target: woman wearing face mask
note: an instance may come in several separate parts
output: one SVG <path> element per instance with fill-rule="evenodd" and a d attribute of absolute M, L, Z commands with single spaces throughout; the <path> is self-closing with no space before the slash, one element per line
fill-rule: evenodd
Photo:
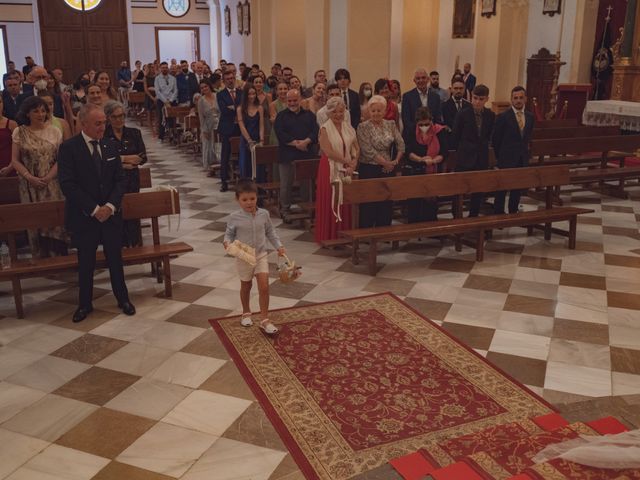
<path fill-rule="evenodd" d="M 57 178 L 57 165 L 56 160 L 58 148 L 62 140 L 62 132 L 46 121 L 50 114 L 49 107 L 43 99 L 37 96 L 33 96 L 23 100 L 18 115 L 18 123 L 22 124 L 12 132 L 12 165 L 20 177 L 19 191 L 22 203 L 34 203 L 38 202 L 64 200 Z M 33 257 L 45 257 L 58 254 L 66 254 L 67 238 L 61 227 L 50 229 L 28 230 L 28 235 Z"/>
<path fill-rule="evenodd" d="M 405 144 L 395 122 L 383 119 L 387 108 L 387 102 L 385 98 L 379 95 L 374 95 L 369 102 L 370 120 L 360 123 L 357 130 L 357 139 L 361 150 L 358 170 L 360 179 L 394 176 L 394 170 L 405 152 Z M 389 201 L 377 202 L 360 204 L 360 228 L 365 228 L 379 226 L 386 226 L 391 224 L 393 203 Z"/>
<path fill-rule="evenodd" d="M 358 95 L 361 107 L 361 123 L 369 119 L 368 104 L 369 100 L 373 94 L 373 90 L 371 84 L 367 82 L 363 82 L 360 86 Z"/>
<path fill-rule="evenodd" d="M 312 90 L 313 94 L 312 97 L 302 100 L 301 104 L 301 108 L 311 111 L 315 114 L 325 105 L 326 99 L 326 87 L 325 83 L 321 82 L 317 82 L 313 85 Z"/>
<path fill-rule="evenodd" d="M 426 107 L 419 107 L 416 112 L 416 129 L 408 133 L 406 147 L 406 164 L 403 168 L 403 175 L 420 175 L 437 173 L 448 151 L 446 127 L 432 122 L 432 116 L 430 110 Z M 408 199 L 408 222 L 412 223 L 437 220 L 437 197 Z"/>

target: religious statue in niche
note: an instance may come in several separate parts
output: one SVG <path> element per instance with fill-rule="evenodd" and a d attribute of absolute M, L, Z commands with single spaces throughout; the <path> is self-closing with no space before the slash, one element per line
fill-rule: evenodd
<path fill-rule="evenodd" d="M 242 35 L 244 31 L 243 24 L 243 9 L 242 5 L 239 1 L 236 7 L 237 18 L 238 28 L 238 32 L 241 36 Z"/>
<path fill-rule="evenodd" d="M 454 8 L 452 38 L 473 38 L 475 18 L 475 0 L 454 0 Z"/>
<path fill-rule="evenodd" d="M 250 20 L 250 4 L 248 0 L 245 0 L 245 2 L 243 5 L 243 22 L 244 32 L 246 35 L 250 35 L 251 31 Z"/>
<path fill-rule="evenodd" d="M 231 15 L 229 6 L 227 5 L 224 10 L 224 25 L 226 37 L 231 35 Z"/>

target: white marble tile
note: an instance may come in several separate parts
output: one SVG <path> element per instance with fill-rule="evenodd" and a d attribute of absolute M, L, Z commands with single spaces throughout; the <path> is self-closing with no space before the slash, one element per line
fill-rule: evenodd
<path fill-rule="evenodd" d="M 465 288 L 461 288 L 459 293 L 455 300 L 455 304 L 460 305 L 483 308 L 502 310 L 507 298 L 507 293 L 502 293 L 473 289 Z"/>
<path fill-rule="evenodd" d="M 148 375 L 152 379 L 185 386 L 193 388 L 197 388 L 208 378 L 226 362 L 223 360 L 181 352 L 177 352 L 168 359 Z"/>
<path fill-rule="evenodd" d="M 90 368 L 90 365 L 53 356 L 46 356 L 7 378 L 9 382 L 29 387 L 49 393 L 63 385 L 86 370 Z"/>
<path fill-rule="evenodd" d="M 528 296 L 553 300 L 557 299 L 558 285 L 549 283 L 545 283 L 522 280 L 514 279 L 510 287 L 509 292 L 511 294 Z"/>
<path fill-rule="evenodd" d="M 89 480 L 110 462 L 109 459 L 54 444 L 49 446 L 42 452 L 34 457 L 8 477 L 7 480 L 29 480 L 33 479 L 44 480 Z"/>
<path fill-rule="evenodd" d="M 617 372 L 612 372 L 612 395 L 616 396 L 619 395 L 636 395 L 640 394 L 640 375 Z"/>
<path fill-rule="evenodd" d="M 218 287 L 231 282 L 235 283 L 239 285 L 239 279 L 237 275 L 230 274 L 229 272 L 224 272 L 206 269 L 201 269 L 197 271 L 181 280 L 181 283 L 185 283 L 210 287 Z"/>
<path fill-rule="evenodd" d="M 604 257 L 604 253 L 590 252 L 581 252 L 581 254 L 563 258 L 562 263 L 562 271 L 572 273 L 594 275 L 605 275 Z M 579 237 L 580 241 L 587 241 L 580 237 Z"/>
<path fill-rule="evenodd" d="M 207 449 L 216 441 L 218 437 L 211 435 L 159 422 L 139 438 L 116 458 L 117 461 L 174 477 L 179 477 L 184 474 Z"/>
<path fill-rule="evenodd" d="M 573 365 L 563 363 L 548 361 L 547 366 L 544 388 L 559 391 L 594 397 L 607 396 L 612 395 L 611 372 L 607 370 L 593 368 Z"/>
<path fill-rule="evenodd" d="M 542 360 L 546 360 L 549 353 L 550 341 L 552 340 L 548 337 L 517 332 L 500 330 L 496 330 L 493 337 L 489 350 L 495 352 Z"/>
<path fill-rule="evenodd" d="M 442 302 L 453 303 L 456 299 L 460 292 L 461 287 L 432 283 L 423 283 L 419 282 L 408 292 L 407 297 L 438 301 Z"/>
<path fill-rule="evenodd" d="M 98 407 L 86 403 L 52 394 L 48 395 L 20 412 L 1 426 L 6 429 L 48 441 L 54 441 L 97 409 Z"/>
<path fill-rule="evenodd" d="M 96 366 L 140 376 L 146 375 L 166 360 L 174 353 L 172 350 L 136 343 L 130 343 L 107 357 L 97 364 Z"/>
<path fill-rule="evenodd" d="M 580 321 L 603 324 L 608 324 L 607 306 L 583 305 L 568 304 L 561 302 L 556 303 L 555 316 L 557 318 L 561 318 Z"/>
<path fill-rule="evenodd" d="M 4 479 L 10 474 L 30 459 L 49 446 L 49 442 L 10 431 L 0 428 L 0 445 L 3 445 L 0 449 L 0 478 Z M 35 480 L 38 477 L 31 477 Z"/>
<path fill-rule="evenodd" d="M 252 401 L 206 391 L 199 390 L 193 392 L 177 405 L 162 420 L 163 422 L 199 431 L 220 437 L 251 404 Z"/>
<path fill-rule="evenodd" d="M 0 380 L 5 378 L 25 368 L 45 356 L 45 354 L 40 352 L 20 349 L 7 346 L 0 348 Z"/>
<path fill-rule="evenodd" d="M 518 267 L 515 272 L 514 279 L 520 280 L 550 284 L 558 284 L 560 279 L 560 272 L 556 271 L 536 268 L 522 267 Z"/>
<path fill-rule="evenodd" d="M 90 333 L 97 335 L 128 341 L 132 341 L 145 332 L 150 330 L 158 324 L 155 320 L 136 318 L 137 316 L 131 317 L 124 315 L 119 315 L 94 329 Z"/>
<path fill-rule="evenodd" d="M 541 336 L 551 337 L 554 326 L 554 317 L 549 317 L 529 314 L 509 311 L 502 311 L 496 325 L 497 329 Z"/>
<path fill-rule="evenodd" d="M 303 301 L 318 302 L 334 301 L 367 295 L 370 295 L 370 292 L 365 292 L 358 288 L 350 289 L 346 288 L 336 289 L 330 286 L 318 286 L 302 298 Z"/>
<path fill-rule="evenodd" d="M 31 333 L 42 326 L 40 323 L 34 322 L 27 320 L 8 317 L 9 318 L 3 318 L 0 322 L 0 347 L 7 345 L 12 341 Z"/>
<path fill-rule="evenodd" d="M 233 310 L 237 308 L 240 302 L 239 293 L 236 283 L 240 282 L 231 280 L 225 286 L 225 288 L 216 288 L 202 297 L 193 302 L 194 304 L 224 309 Z M 231 288 L 236 288 L 236 290 L 232 290 Z"/>
<path fill-rule="evenodd" d="M 154 346 L 160 348 L 176 351 L 181 349 L 204 332 L 204 328 L 195 327 L 179 324 L 166 322 L 162 322 L 135 338 L 133 342 Z"/>
<path fill-rule="evenodd" d="M 608 345 L 599 345 L 576 341 L 554 338 L 551 343 L 548 360 L 551 361 L 594 368 L 611 370 L 611 362 L 610 349 Z"/>
<path fill-rule="evenodd" d="M 606 291 L 593 289 L 576 287 L 571 286 L 559 285 L 557 298 L 558 302 L 588 308 L 591 306 L 601 309 L 606 308 L 607 304 L 607 295 Z"/>
<path fill-rule="evenodd" d="M 105 407 L 148 418 L 159 420 L 167 414 L 174 406 L 185 398 L 193 390 L 186 387 L 147 378 L 143 378 L 126 389 L 106 404 Z"/>
<path fill-rule="evenodd" d="M 20 337 L 9 344 L 10 347 L 39 352 L 47 354 L 51 353 L 79 337 L 83 335 L 83 332 L 50 325 L 42 325 L 39 329 L 35 330 L 28 335 Z"/>
<path fill-rule="evenodd" d="M 219 438 L 212 446 L 192 467 L 182 479 L 187 480 L 210 480 L 214 478 L 218 480 L 238 480 L 242 479 L 261 480 L 268 480 L 273 472 L 278 466 L 282 460 L 286 456 L 286 452 L 269 449 L 224 438 Z"/>
<path fill-rule="evenodd" d="M 45 392 L 31 388 L 2 381 L 0 384 L 0 424 L 11 418 L 25 408 L 39 400 L 45 396 Z"/>
<path fill-rule="evenodd" d="M 485 261 L 475 263 L 471 271 L 472 274 L 496 277 L 509 279 L 513 278 L 518 267 L 517 264 L 502 264 L 487 262 L 485 257 Z"/>
<path fill-rule="evenodd" d="M 482 327 L 491 328 L 496 328 L 497 323 L 501 311 L 492 309 L 478 308 L 462 305 L 458 305 L 454 304 L 449 310 L 444 321 L 450 323 L 455 323 Z"/>

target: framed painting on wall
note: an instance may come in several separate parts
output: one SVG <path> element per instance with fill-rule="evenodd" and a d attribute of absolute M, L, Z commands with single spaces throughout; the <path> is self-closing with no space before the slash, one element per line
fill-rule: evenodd
<path fill-rule="evenodd" d="M 474 33 L 475 15 L 475 0 L 454 0 L 454 8 L 453 23 L 452 38 L 473 38 Z"/>
<path fill-rule="evenodd" d="M 227 5 L 224 10 L 224 25 L 226 37 L 231 35 L 231 18 L 230 9 L 228 5 Z"/>
<path fill-rule="evenodd" d="M 482 0 L 481 5 L 481 16 L 485 16 L 489 18 L 494 15 L 496 15 L 496 6 L 497 0 Z"/>
<path fill-rule="evenodd" d="M 241 36 L 242 35 L 244 31 L 243 24 L 243 9 L 242 5 L 239 1 L 236 7 L 237 18 L 238 28 L 238 32 Z"/>
<path fill-rule="evenodd" d="M 245 0 L 245 2 L 243 5 L 243 22 L 244 32 L 246 35 L 250 35 L 251 31 L 251 27 L 250 23 L 251 19 L 250 10 L 250 4 L 248 0 Z"/>
<path fill-rule="evenodd" d="M 561 0 L 544 0 L 543 7 L 543 14 L 547 14 L 552 17 L 557 13 L 558 15 L 561 11 Z"/>

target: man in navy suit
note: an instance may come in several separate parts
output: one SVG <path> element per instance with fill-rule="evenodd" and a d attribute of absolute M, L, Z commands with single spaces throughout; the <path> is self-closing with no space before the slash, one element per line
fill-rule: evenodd
<path fill-rule="evenodd" d="M 73 316 L 73 323 L 81 322 L 92 311 L 93 277 L 96 261 L 97 245 L 102 244 L 109 269 L 112 289 L 119 306 L 126 315 L 135 315 L 135 309 L 129 300 L 128 291 L 125 283 L 121 252 L 122 242 L 123 222 L 121 212 L 121 201 L 127 185 L 127 178 L 124 174 L 116 145 L 109 140 L 103 139 L 106 123 L 106 118 L 102 108 L 92 104 L 86 104 L 80 109 L 79 118 L 82 128 L 81 133 L 64 142 L 60 147 L 58 158 L 58 173 L 60 185 L 66 199 L 65 206 L 65 226 L 72 234 L 72 240 L 78 251 L 79 273 L 79 305 Z"/>
<path fill-rule="evenodd" d="M 463 76 L 463 80 L 465 84 L 465 98 L 471 100 L 473 91 L 476 85 L 476 76 L 471 73 L 471 63 L 465 63 L 463 67 L 464 72 Z"/>
<path fill-rule="evenodd" d="M 456 116 L 461 109 L 471 108 L 471 103 L 464 98 L 465 84 L 460 80 L 454 80 L 451 85 L 452 95 L 448 100 L 442 103 L 442 111 L 444 123 L 451 130 L 453 130 Z"/>
<path fill-rule="evenodd" d="M 231 149 L 230 138 L 240 136 L 240 131 L 237 119 L 237 108 L 241 103 L 242 92 L 236 88 L 235 70 L 229 69 L 223 73 L 223 81 L 225 88 L 217 93 L 217 98 L 220 114 L 218 129 L 221 139 L 222 144 L 221 149 L 221 167 L 220 172 L 222 184 L 220 190 L 222 192 L 226 192 L 228 188 Z"/>
<path fill-rule="evenodd" d="M 403 137 L 406 142 L 409 137 L 409 132 L 414 132 L 416 127 L 416 113 L 419 107 L 428 107 L 431 113 L 432 117 L 434 123 L 442 124 L 441 102 L 440 97 L 437 93 L 430 91 L 429 86 L 429 77 L 425 69 L 419 67 L 414 74 L 414 82 L 417 87 L 405 93 L 402 97 L 402 107 Z"/>
<path fill-rule="evenodd" d="M 472 108 L 463 109 L 456 115 L 453 132 L 453 144 L 457 146 L 455 171 L 460 172 L 480 170 L 487 170 L 489 161 L 489 145 L 495 119 L 495 113 L 484 107 L 489 97 L 489 88 L 481 84 L 475 87 L 472 96 Z M 484 196 L 482 193 L 471 194 L 469 213 L 470 217 L 478 216 Z"/>
<path fill-rule="evenodd" d="M 521 86 L 515 86 L 511 92 L 511 101 L 512 107 L 497 116 L 492 138 L 492 142 L 497 161 L 498 169 L 509 168 L 521 168 L 529 165 L 530 152 L 529 147 L 535 120 L 533 114 L 524 110 L 527 100 L 525 88 Z M 521 190 L 510 190 L 508 210 L 511 214 L 518 212 Z M 504 213 L 506 191 L 495 192 L 494 213 L 499 214 Z"/>
<path fill-rule="evenodd" d="M 342 68 L 335 72 L 334 78 L 340 90 L 340 94 L 350 115 L 351 120 L 351 124 L 354 129 L 357 129 L 361 119 L 361 107 L 358 93 L 349 88 L 351 82 L 349 70 Z"/>

